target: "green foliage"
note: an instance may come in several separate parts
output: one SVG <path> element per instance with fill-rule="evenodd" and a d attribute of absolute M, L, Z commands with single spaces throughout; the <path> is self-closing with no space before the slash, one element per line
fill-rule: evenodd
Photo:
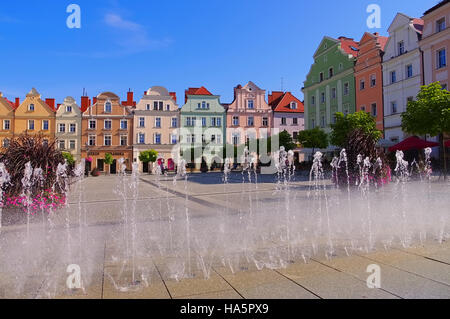
<path fill-rule="evenodd" d="M 112 165 L 114 161 L 113 157 L 110 153 L 106 153 L 105 156 L 104 163 L 108 165 Z"/>
<path fill-rule="evenodd" d="M 403 130 L 411 134 L 424 135 L 428 134 L 432 136 L 436 136 L 445 132 L 450 132 L 450 92 L 447 90 L 443 90 L 439 82 L 435 82 L 425 86 L 423 86 L 417 96 L 416 101 L 409 101 L 406 112 L 402 113 L 402 126 Z"/>
<path fill-rule="evenodd" d="M 371 137 L 377 141 L 382 137 L 382 133 L 376 127 L 376 122 L 373 116 L 366 112 L 361 111 L 355 113 L 349 114 L 346 116 L 341 112 L 336 113 L 336 123 L 331 125 L 332 131 L 330 135 L 330 140 L 331 144 L 336 146 L 343 147 L 347 142 L 349 134 L 358 129 L 365 134 Z"/>
<path fill-rule="evenodd" d="M 320 128 L 316 127 L 316 128 L 310 130 L 300 131 L 298 135 L 297 139 L 301 145 L 305 148 L 320 149 L 324 149 L 328 147 L 328 137 L 326 133 L 322 130 Z"/>
<path fill-rule="evenodd" d="M 139 156 L 139 160 L 144 163 L 149 163 L 149 162 L 153 163 L 156 162 L 158 156 L 158 152 L 152 149 L 153 150 L 148 150 L 140 152 Z"/>
<path fill-rule="evenodd" d="M 71 167 L 72 166 L 75 164 L 75 161 L 72 154 L 68 152 L 62 152 L 62 155 L 63 157 Z"/>
<path fill-rule="evenodd" d="M 285 130 L 279 134 L 279 147 L 284 146 L 286 151 L 292 150 L 296 148 L 296 145 L 293 140 L 291 135 Z"/>

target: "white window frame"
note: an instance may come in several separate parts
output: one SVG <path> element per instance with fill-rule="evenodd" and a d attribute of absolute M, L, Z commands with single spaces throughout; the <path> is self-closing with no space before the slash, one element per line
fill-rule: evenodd
<path fill-rule="evenodd" d="M 33 120 L 28 120 L 28 130 L 35 130 L 35 121 Z M 30 128 L 30 124 L 32 123 L 33 124 L 33 128 Z"/>
<path fill-rule="evenodd" d="M 106 134 L 104 135 L 103 144 L 104 146 L 112 146 L 112 135 L 110 134 Z M 109 137 L 110 139 L 110 144 L 108 145 L 106 143 L 106 138 Z"/>
<path fill-rule="evenodd" d="M 77 129 L 76 125 L 77 126 L 75 123 L 70 123 L 69 126 L 69 132 L 72 133 L 76 133 Z M 73 131 L 72 129 L 73 127 Z"/>
<path fill-rule="evenodd" d="M 104 122 L 104 129 L 107 130 L 112 130 L 112 120 L 110 119 L 105 119 Z M 110 124 L 110 128 L 107 128 L 106 125 L 107 122 L 111 123 Z"/>
<path fill-rule="evenodd" d="M 145 128 L 145 117 L 139 117 L 138 126 L 140 128 Z"/>
<path fill-rule="evenodd" d="M 112 104 L 110 100 L 107 100 L 104 105 L 104 113 L 111 114 L 112 112 Z M 108 112 L 107 108 L 107 104 L 111 105 L 110 106 L 110 110 Z"/>
<path fill-rule="evenodd" d="M 66 126 L 65 123 L 59 123 L 58 128 L 58 132 L 60 133 L 64 133 L 67 131 L 65 130 Z M 60 129 L 63 128 L 63 130 Z"/>
<path fill-rule="evenodd" d="M 88 145 L 91 146 L 96 146 L 96 142 L 97 136 L 94 134 L 89 134 L 88 137 Z M 91 142 L 93 139 L 93 144 L 91 144 Z"/>
<path fill-rule="evenodd" d="M 28 111 L 33 112 L 35 111 L 35 104 L 32 103 L 28 105 Z"/>
<path fill-rule="evenodd" d="M 76 149 L 76 140 L 70 140 L 69 143 L 69 149 L 73 150 Z M 73 144 L 73 148 L 72 146 Z"/>
<path fill-rule="evenodd" d="M 10 119 L 6 119 L 4 120 L 3 121 L 3 130 L 10 130 L 11 128 L 11 121 Z M 6 127 L 6 123 L 8 123 L 8 128 Z"/>
<path fill-rule="evenodd" d="M 120 129 L 123 130 L 127 130 L 128 128 L 128 120 L 126 119 L 121 119 L 120 122 Z M 127 127 L 123 127 L 123 125 L 121 124 L 126 123 L 125 126 Z"/>
<path fill-rule="evenodd" d="M 128 135 L 126 134 L 121 134 L 120 137 L 120 146 L 128 146 Z M 125 145 L 122 144 L 123 138 L 125 138 Z"/>
<path fill-rule="evenodd" d="M 96 130 L 97 126 L 97 120 L 93 119 L 89 119 L 88 122 L 88 130 Z M 91 125 L 93 122 L 94 126 L 92 129 Z"/>

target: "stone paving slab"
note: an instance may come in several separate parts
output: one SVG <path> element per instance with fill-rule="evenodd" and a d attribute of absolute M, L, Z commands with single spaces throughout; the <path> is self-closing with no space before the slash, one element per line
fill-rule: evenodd
<path fill-rule="evenodd" d="M 187 296 L 179 298 L 173 298 L 176 299 L 212 299 L 216 300 L 233 299 L 242 299 L 242 298 L 238 293 L 233 290 L 228 290 L 224 291 L 212 293 L 202 294 Z"/>

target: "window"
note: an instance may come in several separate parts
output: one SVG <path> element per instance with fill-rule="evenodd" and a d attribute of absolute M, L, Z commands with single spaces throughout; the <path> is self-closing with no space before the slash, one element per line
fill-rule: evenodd
<path fill-rule="evenodd" d="M 343 69 L 343 65 L 341 62 L 339 65 L 339 70 L 342 70 Z"/>
<path fill-rule="evenodd" d="M 262 122 L 262 126 L 267 127 L 268 125 L 268 118 L 267 117 L 263 117 Z"/>
<path fill-rule="evenodd" d="M 112 136 L 110 135 L 105 135 L 104 138 L 104 146 L 111 146 L 112 142 Z"/>
<path fill-rule="evenodd" d="M 140 128 L 144 128 L 145 126 L 145 117 L 140 117 L 139 120 L 139 126 Z"/>
<path fill-rule="evenodd" d="M 395 102 L 391 102 L 391 114 L 396 114 L 397 112 L 397 102 L 393 101 Z"/>
<path fill-rule="evenodd" d="M 207 120 L 206 117 L 202 117 L 201 119 L 202 127 L 206 127 L 207 123 L 206 124 Z M 213 118 L 212 117 L 211 122 L 213 122 Z"/>
<path fill-rule="evenodd" d="M 442 90 L 447 90 L 447 84 L 442 84 Z"/>
<path fill-rule="evenodd" d="M 43 120 L 42 123 L 42 130 L 46 130 L 45 131 L 49 130 L 49 121 L 47 120 Z"/>
<path fill-rule="evenodd" d="M 74 140 L 70 140 L 69 145 L 71 150 L 74 150 L 76 147 L 76 141 Z"/>
<path fill-rule="evenodd" d="M 235 126 L 239 126 L 239 117 L 237 116 L 233 116 L 232 121 L 232 125 Z"/>
<path fill-rule="evenodd" d="M 88 141 L 88 145 L 91 146 L 95 146 L 96 144 L 96 136 L 94 135 L 89 135 Z"/>
<path fill-rule="evenodd" d="M 67 113 L 71 113 L 72 111 L 72 106 L 66 106 L 66 111 Z"/>
<path fill-rule="evenodd" d="M 216 144 L 221 144 L 222 142 L 222 137 L 219 133 L 217 136 L 216 134 Z"/>
<path fill-rule="evenodd" d="M 172 118 L 172 122 L 171 120 L 172 124 L 172 128 L 177 128 L 178 127 L 178 123 L 177 118 Z"/>
<path fill-rule="evenodd" d="M 192 117 L 192 126 L 196 126 L 196 117 Z"/>
<path fill-rule="evenodd" d="M 107 113 L 111 113 L 112 111 L 112 105 L 110 101 L 107 101 L 104 106 L 104 112 Z"/>
<path fill-rule="evenodd" d="M 311 99 L 311 104 L 314 105 L 315 105 L 315 96 L 312 96 Z"/>
<path fill-rule="evenodd" d="M 202 109 L 206 109 L 206 103 L 204 100 L 202 103 Z"/>
<path fill-rule="evenodd" d="M 376 85 L 376 75 L 371 75 L 371 87 L 375 87 Z"/>
<path fill-rule="evenodd" d="M 212 144 L 216 143 L 216 135 L 212 134 L 214 135 L 211 135 L 211 142 Z"/>
<path fill-rule="evenodd" d="M 104 120 L 104 129 L 107 130 L 111 130 L 112 126 L 112 121 L 110 120 Z"/>
<path fill-rule="evenodd" d="M 121 135 L 120 138 L 120 145 L 123 146 L 127 146 L 128 142 L 128 136 L 126 135 Z"/>
<path fill-rule="evenodd" d="M 399 141 L 399 137 L 392 137 L 391 136 L 390 141 L 394 143 L 398 143 Z"/>
<path fill-rule="evenodd" d="M 88 126 L 90 130 L 92 130 L 96 129 L 96 121 L 94 120 L 89 120 L 89 126 Z"/>
<path fill-rule="evenodd" d="M 72 124 L 74 123 L 70 124 L 70 132 L 72 133 L 76 133 L 76 124 Z"/>
<path fill-rule="evenodd" d="M 156 101 L 154 101 L 154 105 L 153 110 L 158 110 L 158 102 Z"/>
<path fill-rule="evenodd" d="M 65 148 L 65 142 L 64 140 L 60 140 L 58 143 L 58 145 L 59 149 L 64 150 Z"/>
<path fill-rule="evenodd" d="M 391 71 L 390 74 L 391 83 L 396 83 L 396 71 Z"/>
<path fill-rule="evenodd" d="M 35 128 L 34 124 L 34 120 L 28 120 L 28 129 L 30 130 L 34 130 Z"/>
<path fill-rule="evenodd" d="M 437 66 L 438 70 L 440 68 L 446 67 L 446 50 L 444 49 L 442 49 L 437 52 Z"/>
<path fill-rule="evenodd" d="M 436 33 L 444 31 L 446 28 L 446 23 L 445 18 L 443 18 L 439 20 L 436 23 Z"/>
<path fill-rule="evenodd" d="M 138 144 L 145 144 L 145 134 L 143 133 L 139 133 L 138 136 Z"/>
<path fill-rule="evenodd" d="M 321 94 L 321 103 L 325 103 L 325 94 L 323 91 Z"/>
<path fill-rule="evenodd" d="M 293 125 L 298 125 L 298 118 L 293 118 L 293 122 L 292 120 L 293 124 L 292 122 Z"/>
<path fill-rule="evenodd" d="M 294 141 L 297 140 L 298 134 L 298 132 L 293 132 L 293 139 Z"/>
<path fill-rule="evenodd" d="M 371 112 L 372 116 L 376 117 L 377 115 L 377 104 L 375 103 L 374 102 L 371 106 Z"/>
<path fill-rule="evenodd" d="M 407 65 L 406 68 L 406 78 L 411 78 L 413 75 L 413 69 L 412 65 Z"/>
<path fill-rule="evenodd" d="M 178 140 L 177 135 L 175 134 L 171 134 L 171 144 L 177 144 Z"/>
<path fill-rule="evenodd" d="M 222 126 L 221 123 L 221 119 L 219 116 L 216 120 L 216 125 L 217 127 L 221 127 Z"/>
<path fill-rule="evenodd" d="M 334 69 L 332 68 L 330 68 L 329 71 L 329 78 L 333 77 L 334 73 Z"/>
<path fill-rule="evenodd" d="M 240 142 L 240 135 L 238 133 L 234 133 L 232 137 L 233 145 L 238 145 Z"/>
<path fill-rule="evenodd" d="M 254 109 L 254 102 L 253 100 L 249 100 L 248 99 L 247 104 L 248 109 Z"/>
<path fill-rule="evenodd" d="M 59 126 L 59 132 L 61 133 L 65 133 L 66 129 L 65 131 L 65 124 L 64 123 L 60 123 Z"/>
<path fill-rule="evenodd" d="M 325 116 L 322 116 L 321 119 L 321 127 L 324 128 L 325 128 L 326 125 Z"/>
<path fill-rule="evenodd" d="M 147 111 L 151 110 L 151 105 L 149 104 L 146 105 L 146 109 Z"/>
<path fill-rule="evenodd" d="M 347 82 L 348 83 L 344 83 L 344 95 L 349 95 L 349 83 Z"/>
<path fill-rule="evenodd" d="M 324 75 L 322 71 L 319 75 L 319 82 L 322 82 L 324 79 Z"/>
<path fill-rule="evenodd" d="M 10 120 L 4 120 L 3 123 L 3 129 L 6 130 L 10 130 Z"/>
<path fill-rule="evenodd" d="M 8 148 L 10 144 L 10 143 L 9 139 L 5 138 L 3 141 L 3 147 Z"/>
<path fill-rule="evenodd" d="M 408 105 L 408 103 L 414 100 L 414 97 L 413 96 L 409 96 L 408 98 L 407 96 L 407 100 L 406 105 Z"/>
<path fill-rule="evenodd" d="M 155 127 L 157 128 L 161 128 L 161 119 L 160 117 L 156 117 L 155 120 Z"/>
<path fill-rule="evenodd" d="M 297 108 L 297 103 L 295 102 L 291 102 L 291 109 L 296 110 Z"/>
<path fill-rule="evenodd" d="M 122 130 L 126 130 L 128 127 L 128 121 L 126 120 L 121 120 L 120 125 L 120 129 Z"/>
<path fill-rule="evenodd" d="M 364 112 L 366 111 L 366 106 L 361 106 L 361 111 L 365 111 Z"/>
<path fill-rule="evenodd" d="M 169 111 L 170 111 L 170 106 L 168 103 L 166 106 L 166 110 Z"/>
<path fill-rule="evenodd" d="M 30 104 L 28 108 L 28 111 L 32 111 L 31 112 L 35 110 L 35 105 L 34 104 Z"/>
<path fill-rule="evenodd" d="M 248 123 L 247 123 L 249 127 L 253 127 L 254 125 L 254 117 L 248 117 Z"/>
<path fill-rule="evenodd" d="M 211 126 L 214 127 L 216 126 L 217 122 L 215 117 L 214 117 L 212 118 L 211 119 Z"/>
<path fill-rule="evenodd" d="M 400 43 L 399 41 L 397 45 L 398 49 L 398 55 L 401 55 L 405 53 L 404 41 L 400 41 Z"/>
<path fill-rule="evenodd" d="M 155 139 L 154 143 L 157 144 L 161 144 L 161 134 L 155 134 Z"/>
<path fill-rule="evenodd" d="M 313 118 L 311 121 L 311 128 L 314 129 L 315 127 L 315 121 Z"/>
<path fill-rule="evenodd" d="M 337 96 L 336 92 L 336 88 L 332 88 L 331 93 L 332 100 L 333 98 L 334 100 Z"/>
<path fill-rule="evenodd" d="M 163 111 L 164 104 L 161 100 L 159 103 L 159 110 L 162 111 Z"/>
<path fill-rule="evenodd" d="M 365 88 L 365 80 L 364 79 L 360 81 L 360 90 L 364 90 Z"/>
<path fill-rule="evenodd" d="M 287 119 L 284 117 L 282 117 L 281 120 L 281 125 L 287 125 Z"/>

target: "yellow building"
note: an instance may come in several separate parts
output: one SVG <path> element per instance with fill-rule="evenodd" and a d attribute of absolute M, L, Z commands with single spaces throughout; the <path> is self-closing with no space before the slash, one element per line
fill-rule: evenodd
<path fill-rule="evenodd" d="M 33 88 L 26 96 L 25 100 L 17 107 L 15 111 L 14 132 L 14 136 L 17 136 L 26 132 L 30 135 L 36 135 L 41 133 L 46 139 L 51 140 L 55 139 L 56 125 L 56 112 L 54 103 L 55 103 L 54 99 L 47 99 L 45 103 L 41 98 L 41 95 Z"/>
<path fill-rule="evenodd" d="M 13 137 L 14 127 L 14 104 L 3 97 L 3 95 L 0 91 L 0 148 L 4 147 L 8 147 L 10 141 Z"/>

